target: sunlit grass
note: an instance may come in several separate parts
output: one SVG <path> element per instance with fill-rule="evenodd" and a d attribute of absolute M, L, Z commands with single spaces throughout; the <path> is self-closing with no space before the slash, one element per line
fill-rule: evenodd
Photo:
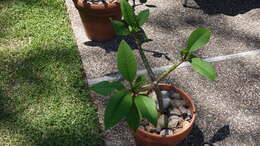
<path fill-rule="evenodd" d="M 0 145 L 59 145 L 66 146 L 73 145 L 77 146 L 84 145 L 102 145 L 98 120 L 96 112 L 96 108 L 90 100 L 83 77 L 82 65 L 70 27 L 63 0 L 1 0 L 0 3 L 0 99 Z"/>

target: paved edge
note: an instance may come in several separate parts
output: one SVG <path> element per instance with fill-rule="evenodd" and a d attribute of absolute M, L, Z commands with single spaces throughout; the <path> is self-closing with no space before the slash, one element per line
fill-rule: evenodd
<path fill-rule="evenodd" d="M 73 1 L 71 0 L 65 0 L 65 2 L 66 6 L 70 21 L 72 30 L 73 31 L 76 42 L 79 49 L 80 50 L 80 49 L 84 44 L 83 43 L 87 41 L 89 41 L 88 37 L 86 36 L 84 27 L 82 22 L 77 20 L 81 20 L 80 17 L 80 16 L 77 10 L 74 5 Z M 80 51 L 79 52 L 82 56 L 81 51 Z"/>

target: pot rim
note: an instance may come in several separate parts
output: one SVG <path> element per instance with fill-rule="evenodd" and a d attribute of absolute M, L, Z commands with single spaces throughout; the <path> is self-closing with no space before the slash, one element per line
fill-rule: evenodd
<path fill-rule="evenodd" d="M 113 9 L 118 8 L 120 4 L 119 4 L 118 0 L 116 2 L 104 4 L 94 4 L 86 3 L 85 0 L 73 0 L 74 3 L 76 7 L 81 9 L 85 9 L 98 10 L 96 11 L 100 10 L 109 9 Z"/>
<path fill-rule="evenodd" d="M 169 138 L 174 137 L 180 135 L 186 131 L 187 130 L 191 128 L 191 125 L 192 127 L 195 121 L 196 113 L 196 109 L 194 103 L 192 101 L 191 97 L 181 89 L 169 84 L 161 83 L 157 84 L 160 86 L 167 86 L 173 88 L 173 89 L 179 91 L 177 92 L 182 92 L 182 94 L 184 94 L 186 99 L 190 102 L 191 107 L 190 107 L 192 111 L 192 117 L 189 127 L 188 127 L 180 132 L 176 133 L 177 134 L 163 136 L 161 135 L 150 133 L 142 129 L 139 128 L 136 130 L 146 135 L 148 135 L 152 137 L 161 138 Z M 181 96 L 183 99 L 185 98 Z"/>

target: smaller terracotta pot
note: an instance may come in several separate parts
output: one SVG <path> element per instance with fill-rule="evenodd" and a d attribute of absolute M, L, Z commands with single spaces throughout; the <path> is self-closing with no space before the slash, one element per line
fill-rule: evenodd
<path fill-rule="evenodd" d="M 109 19 L 111 18 L 114 20 L 121 20 L 122 15 L 121 14 L 120 5 L 118 2 L 105 4 L 91 4 L 87 3 L 83 0 L 73 0 L 75 6 L 78 10 L 84 26 L 86 33 L 90 40 L 97 41 L 99 42 L 108 40 L 112 39 L 115 35 L 115 32 Z"/>
<path fill-rule="evenodd" d="M 190 132 L 195 121 L 195 108 L 194 104 L 193 104 L 190 96 L 188 95 L 182 90 L 171 85 L 165 84 L 159 84 L 160 89 L 162 90 L 171 91 L 171 90 L 175 91 L 180 94 L 183 99 L 189 107 L 193 114 L 192 113 L 192 118 L 189 126 L 178 133 L 176 133 L 172 135 L 163 136 L 155 134 L 150 133 L 142 129 L 139 129 L 135 132 L 133 132 L 137 146 L 175 146 L 178 144 L 187 137 Z"/>

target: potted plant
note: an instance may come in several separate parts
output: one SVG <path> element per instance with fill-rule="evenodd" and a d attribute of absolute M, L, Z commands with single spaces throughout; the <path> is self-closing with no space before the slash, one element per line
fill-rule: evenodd
<path fill-rule="evenodd" d="M 128 86 L 118 81 L 109 82 L 105 81 L 96 84 L 91 87 L 92 90 L 99 94 L 106 96 L 111 96 L 106 107 L 104 118 L 105 129 L 108 129 L 112 127 L 122 120 L 126 120 L 131 129 L 136 141 L 136 144 L 140 146 L 174 146 L 181 142 L 189 133 L 195 120 L 196 112 L 190 96 L 180 89 L 171 85 L 161 83 L 164 78 L 166 77 L 180 65 L 185 62 L 190 62 L 193 69 L 197 72 L 211 80 L 215 80 L 217 75 L 212 65 L 197 56 L 193 55 L 193 52 L 202 47 L 209 41 L 211 33 L 208 29 L 203 28 L 199 28 L 192 32 L 188 39 L 186 48 L 180 51 L 181 57 L 179 61 L 174 64 L 166 71 L 165 70 L 157 79 L 145 55 L 142 47 L 142 43 L 148 40 L 147 36 L 141 27 L 147 20 L 149 16 L 149 10 L 143 10 L 137 16 L 133 9 L 126 0 L 121 0 L 120 3 L 123 17 L 123 21 L 111 20 L 117 34 L 120 35 L 130 35 L 134 39 L 143 63 L 147 71 L 149 81 L 142 75 L 137 76 L 137 63 L 131 47 L 123 39 L 120 43 L 117 54 L 117 66 L 119 71 L 122 76 L 128 83 Z"/>
<path fill-rule="evenodd" d="M 73 0 L 75 6 L 78 10 L 85 29 L 86 33 L 90 40 L 96 41 L 101 42 L 99 41 L 104 41 L 112 39 L 115 35 L 115 33 L 110 21 L 109 18 L 111 18 L 114 20 L 121 20 L 121 16 L 120 5 L 117 0 Z"/>
<path fill-rule="evenodd" d="M 111 39 L 115 36 L 115 32 L 113 28 L 109 19 L 117 20 L 121 20 L 121 16 L 122 18 L 120 7 L 119 0 L 73 0 L 75 6 L 78 10 L 85 29 L 85 31 L 89 39 L 95 41 L 99 42 L 106 41 Z M 140 3 L 144 3 L 147 1 L 141 0 L 140 1 Z M 135 4 L 135 0 L 133 0 L 134 6 Z"/>

